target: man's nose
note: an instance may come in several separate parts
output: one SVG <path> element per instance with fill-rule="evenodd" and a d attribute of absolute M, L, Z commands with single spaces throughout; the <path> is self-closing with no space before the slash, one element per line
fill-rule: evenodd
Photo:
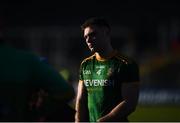
<path fill-rule="evenodd" d="M 86 38 L 86 43 L 90 43 L 91 41 L 89 37 Z"/>
<path fill-rule="evenodd" d="M 87 37 L 86 40 L 87 43 L 92 43 L 93 41 L 93 37 Z"/>

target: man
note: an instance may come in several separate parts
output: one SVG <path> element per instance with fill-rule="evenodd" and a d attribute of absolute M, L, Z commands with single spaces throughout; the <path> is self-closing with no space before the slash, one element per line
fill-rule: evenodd
<path fill-rule="evenodd" d="M 0 64 L 0 121 L 14 121 L 18 122 L 23 121 L 53 121 L 55 120 L 53 116 L 50 116 L 54 113 L 54 109 L 64 109 L 59 111 L 58 110 L 59 116 L 58 121 L 66 119 L 67 120 L 63 114 L 66 113 L 64 106 L 67 106 L 66 103 L 73 99 L 74 93 L 73 87 L 72 87 L 60 76 L 58 72 L 49 65 L 41 60 L 40 58 L 31 53 L 19 50 L 0 42 L 0 59 L 1 57 Z M 58 108 L 53 105 L 58 103 L 58 105 L 63 105 L 63 108 L 59 106 Z M 62 116 L 64 117 L 59 117 Z M 68 114 L 67 115 L 68 118 Z"/>
<path fill-rule="evenodd" d="M 112 48 L 110 40 L 110 27 L 108 23 L 104 19 L 100 18 L 89 18 L 82 26 L 83 33 L 86 43 L 93 54 L 93 55 L 87 58 L 81 63 L 80 70 L 80 77 L 79 81 L 77 97 L 76 102 L 76 110 L 75 121 L 80 122 L 84 121 L 91 122 L 124 121 L 122 122 L 128 121 L 127 116 L 132 113 L 135 109 L 138 101 L 139 87 L 139 70 L 137 64 L 132 60 L 119 54 L 117 51 Z"/>

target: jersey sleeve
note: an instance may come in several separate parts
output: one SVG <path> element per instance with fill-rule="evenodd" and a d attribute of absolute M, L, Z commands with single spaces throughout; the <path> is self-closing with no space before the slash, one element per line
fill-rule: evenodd
<path fill-rule="evenodd" d="M 139 68 L 137 64 L 137 62 L 136 64 L 133 60 L 132 62 L 127 63 L 122 66 L 121 71 L 121 75 L 122 73 L 121 78 L 122 82 L 132 82 L 139 81 Z"/>

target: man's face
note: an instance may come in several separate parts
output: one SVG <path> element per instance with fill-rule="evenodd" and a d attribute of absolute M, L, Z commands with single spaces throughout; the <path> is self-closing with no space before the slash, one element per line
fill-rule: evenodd
<path fill-rule="evenodd" d="M 84 30 L 84 36 L 86 43 L 91 51 L 94 52 L 96 52 L 102 49 L 103 47 L 104 49 L 105 43 L 106 45 L 105 40 L 106 36 L 104 28 L 100 28 L 95 26 L 88 26 L 90 27 L 86 27 Z"/>

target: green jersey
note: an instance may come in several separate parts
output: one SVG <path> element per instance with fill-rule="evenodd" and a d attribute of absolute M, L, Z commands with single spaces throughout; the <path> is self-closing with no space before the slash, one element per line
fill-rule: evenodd
<path fill-rule="evenodd" d="M 91 122 L 95 122 L 101 117 L 105 115 L 111 111 L 118 104 L 122 101 L 121 90 L 121 84 L 124 82 L 129 82 L 138 81 L 139 79 L 139 72 L 137 64 L 133 61 L 127 58 L 120 55 L 119 55 L 117 51 L 114 51 L 108 59 L 104 60 L 97 59 L 96 54 L 92 55 L 91 57 L 87 58 L 81 63 L 80 72 L 80 80 L 82 80 L 83 81 L 87 91 L 88 95 L 88 101 L 89 119 Z"/>

